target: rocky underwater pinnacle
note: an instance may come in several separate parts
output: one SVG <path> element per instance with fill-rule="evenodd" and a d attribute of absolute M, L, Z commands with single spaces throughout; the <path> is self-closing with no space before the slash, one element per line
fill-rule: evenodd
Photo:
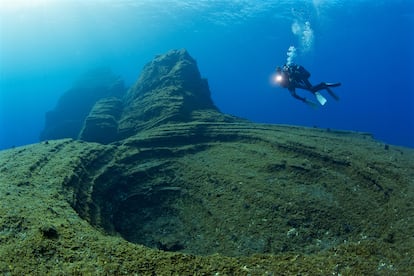
<path fill-rule="evenodd" d="M 178 122 L 203 121 L 233 121 L 236 119 L 221 113 L 211 100 L 210 92 L 207 80 L 201 77 L 196 62 L 184 48 L 180 50 L 172 50 L 162 55 L 157 56 L 145 66 L 137 82 L 127 93 L 124 99 L 125 107 L 119 125 L 120 138 L 124 138 L 141 130 L 153 128 L 162 124 Z"/>
<path fill-rule="evenodd" d="M 143 130 L 152 128 L 166 123 L 197 121 L 235 121 L 237 118 L 221 113 L 212 101 L 207 80 L 201 77 L 196 62 L 184 48 L 180 50 L 171 50 L 165 54 L 156 56 L 153 60 L 145 65 L 136 83 L 125 93 L 119 85 L 119 79 L 108 75 L 108 71 L 100 72 L 94 71 L 95 83 L 82 82 L 63 95 L 55 110 L 47 113 L 45 130 L 41 134 L 41 140 L 63 138 L 78 138 L 85 141 L 108 143 L 127 138 Z M 83 112 L 78 111 L 78 103 L 82 103 Z M 118 87 L 116 92 L 107 93 L 114 87 Z M 87 73 L 89 78 L 92 73 Z"/>

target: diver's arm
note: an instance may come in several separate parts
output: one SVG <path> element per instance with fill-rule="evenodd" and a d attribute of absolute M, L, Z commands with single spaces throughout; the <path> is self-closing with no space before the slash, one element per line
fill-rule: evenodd
<path fill-rule="evenodd" d="M 311 91 L 312 87 L 313 87 L 309 80 L 306 78 L 304 79 L 303 80 L 304 84 L 306 85 L 306 89 L 310 91 Z"/>
<path fill-rule="evenodd" d="M 289 91 L 293 97 L 304 102 L 307 102 L 306 98 L 300 96 L 296 94 L 295 89 L 296 88 L 288 88 Z"/>

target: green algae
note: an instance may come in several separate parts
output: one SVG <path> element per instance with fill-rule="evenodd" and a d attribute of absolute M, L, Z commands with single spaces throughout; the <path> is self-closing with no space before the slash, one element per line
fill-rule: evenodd
<path fill-rule="evenodd" d="M 412 274 L 414 248 L 412 234 L 414 230 L 414 184 L 413 150 L 392 146 L 388 148 L 364 134 L 327 132 L 323 130 L 284 126 L 261 125 L 248 123 L 190 123 L 161 126 L 114 144 L 106 145 L 68 140 L 59 140 L 0 151 L 0 273 L 7 275 L 33 274 L 38 275 L 130 274 L 147 275 L 274 275 L 282 273 L 289 275 L 368 275 Z M 143 199 L 161 198 L 156 207 L 144 205 L 128 213 L 128 208 Z M 115 221 L 135 228 L 142 235 L 129 236 Z M 142 209 L 152 212 L 145 224 L 140 216 L 132 216 Z M 151 237 L 141 229 L 158 227 Z M 158 242 L 141 245 L 151 239 Z"/>

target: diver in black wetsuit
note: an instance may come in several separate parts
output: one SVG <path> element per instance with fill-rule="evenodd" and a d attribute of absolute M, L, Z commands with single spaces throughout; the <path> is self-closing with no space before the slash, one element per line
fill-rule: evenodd
<path fill-rule="evenodd" d="M 341 85 L 341 83 L 329 83 L 321 82 L 320 84 L 313 86 L 309 81 L 310 73 L 302 66 L 294 64 L 284 65 L 283 68 L 278 67 L 276 70 L 276 82 L 283 87 L 288 89 L 293 97 L 304 102 L 313 106 L 317 105 L 303 97 L 297 95 L 295 89 L 298 88 L 310 91 L 317 99 L 321 105 L 325 104 L 327 100 L 318 92 L 325 88 L 331 96 L 336 100 L 339 100 L 339 97 L 335 94 L 333 92 L 329 87 L 336 87 Z"/>

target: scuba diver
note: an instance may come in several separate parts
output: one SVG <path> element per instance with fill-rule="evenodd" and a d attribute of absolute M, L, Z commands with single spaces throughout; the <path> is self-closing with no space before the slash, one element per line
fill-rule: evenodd
<path fill-rule="evenodd" d="M 284 65 L 283 68 L 277 67 L 276 72 L 275 81 L 281 86 L 288 89 L 293 97 L 306 103 L 312 106 L 318 106 L 313 102 L 308 100 L 304 97 L 297 95 L 295 89 L 298 88 L 310 91 L 316 98 L 321 105 L 323 105 L 328 101 L 318 91 L 325 89 L 335 100 L 339 100 L 339 97 L 332 91 L 330 87 L 336 87 L 341 85 L 341 83 L 330 83 L 322 82 L 314 86 L 309 82 L 310 73 L 302 66 L 294 64 L 289 65 Z"/>

